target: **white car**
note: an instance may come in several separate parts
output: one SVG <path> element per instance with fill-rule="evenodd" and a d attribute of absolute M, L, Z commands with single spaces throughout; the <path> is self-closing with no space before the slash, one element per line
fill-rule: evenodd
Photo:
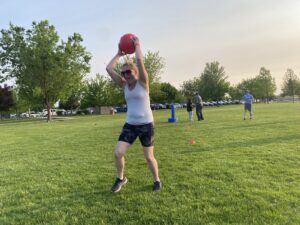
<path fill-rule="evenodd" d="M 22 118 L 29 118 L 29 114 L 25 112 L 23 113 L 21 113 L 20 116 Z"/>
<path fill-rule="evenodd" d="M 172 104 L 174 105 L 174 108 L 183 108 L 181 104 L 177 103 Z"/>
<path fill-rule="evenodd" d="M 29 115 L 29 117 L 35 118 L 40 117 L 42 117 L 42 113 L 40 112 L 30 112 Z"/>
<path fill-rule="evenodd" d="M 17 114 L 10 114 L 10 118 L 17 118 Z"/>
<path fill-rule="evenodd" d="M 57 116 L 57 110 L 55 109 L 51 109 L 51 115 L 53 116 Z M 42 113 L 42 116 L 46 117 L 48 114 L 48 113 L 47 109 L 44 109 Z"/>

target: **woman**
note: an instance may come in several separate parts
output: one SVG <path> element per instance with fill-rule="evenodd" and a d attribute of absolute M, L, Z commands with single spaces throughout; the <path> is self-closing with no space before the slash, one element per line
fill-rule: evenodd
<path fill-rule="evenodd" d="M 127 115 L 126 122 L 119 137 L 118 143 L 115 149 L 115 158 L 117 173 L 117 178 L 111 189 L 112 192 L 118 192 L 128 180 L 124 175 L 124 167 L 125 163 L 124 156 L 129 147 L 130 147 L 138 136 L 143 147 L 144 155 L 147 161 L 149 168 L 152 173 L 154 180 L 153 191 L 157 191 L 162 188 L 158 173 L 158 165 L 154 155 L 154 148 L 153 144 L 154 140 L 154 123 L 152 112 L 150 107 L 149 88 L 149 80 L 147 72 L 144 65 L 143 58 L 138 37 L 134 37 L 132 40 L 135 47 L 135 57 L 136 55 L 137 66 L 131 62 L 124 63 L 121 70 L 121 75 L 114 71 L 119 59 L 125 54 L 119 49 L 117 54 L 111 60 L 106 69 L 108 73 L 116 84 L 124 90 L 124 93 L 127 104 Z"/>

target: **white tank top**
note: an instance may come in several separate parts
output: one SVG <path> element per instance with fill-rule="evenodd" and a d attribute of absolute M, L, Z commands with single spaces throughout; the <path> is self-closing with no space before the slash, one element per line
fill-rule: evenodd
<path fill-rule="evenodd" d="M 127 116 L 126 121 L 128 124 L 137 125 L 147 124 L 153 122 L 153 118 L 152 111 L 150 105 L 150 100 L 148 91 L 141 85 L 139 81 L 137 81 L 135 86 L 133 90 L 129 90 L 127 82 L 125 85 L 124 90 L 125 97 L 127 104 Z"/>

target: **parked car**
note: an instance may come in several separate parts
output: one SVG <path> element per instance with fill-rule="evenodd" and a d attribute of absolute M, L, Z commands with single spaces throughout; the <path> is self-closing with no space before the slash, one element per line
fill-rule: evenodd
<path fill-rule="evenodd" d="M 29 114 L 26 112 L 22 112 L 24 113 L 20 113 L 20 118 L 29 118 Z"/>
<path fill-rule="evenodd" d="M 158 104 L 159 108 L 160 109 L 166 109 L 166 105 L 160 103 Z"/>
<path fill-rule="evenodd" d="M 174 108 L 183 108 L 181 104 L 179 103 L 174 103 Z"/>
<path fill-rule="evenodd" d="M 241 101 L 239 100 L 233 100 L 233 104 L 241 104 Z"/>
<path fill-rule="evenodd" d="M 58 116 L 63 116 L 67 115 L 67 111 L 63 109 L 58 109 L 56 112 Z"/>
<path fill-rule="evenodd" d="M 166 109 L 170 109 L 171 108 L 171 104 L 167 103 L 165 103 Z"/>
<path fill-rule="evenodd" d="M 224 102 L 221 100 L 216 102 L 218 103 L 216 104 L 220 105 L 224 105 Z"/>
<path fill-rule="evenodd" d="M 127 106 L 118 106 L 116 107 L 115 108 L 116 112 L 127 112 Z"/>
<path fill-rule="evenodd" d="M 17 118 L 17 114 L 10 114 L 10 118 Z"/>
<path fill-rule="evenodd" d="M 159 105 L 155 103 L 151 103 L 153 104 L 150 104 L 150 108 L 153 110 L 155 110 L 159 109 Z"/>
<path fill-rule="evenodd" d="M 42 113 L 40 112 L 39 112 L 32 111 L 28 113 L 30 115 L 28 116 L 34 118 L 41 117 L 42 117 Z"/>
<path fill-rule="evenodd" d="M 57 116 L 57 110 L 55 109 L 51 109 L 51 115 L 53 116 Z M 42 113 L 42 116 L 46 117 L 48 114 L 48 113 L 47 109 L 44 109 Z"/>
<path fill-rule="evenodd" d="M 66 111 L 66 115 L 76 115 L 77 111 L 77 109 L 72 109 L 74 110 L 68 110 Z"/>

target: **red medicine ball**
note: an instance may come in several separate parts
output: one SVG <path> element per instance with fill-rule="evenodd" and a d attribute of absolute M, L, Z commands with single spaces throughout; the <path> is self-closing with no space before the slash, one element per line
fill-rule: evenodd
<path fill-rule="evenodd" d="M 122 36 L 120 40 L 119 45 L 120 50 L 126 54 L 131 54 L 135 52 L 135 46 L 133 40 L 132 40 L 135 36 L 134 34 L 128 33 Z"/>

